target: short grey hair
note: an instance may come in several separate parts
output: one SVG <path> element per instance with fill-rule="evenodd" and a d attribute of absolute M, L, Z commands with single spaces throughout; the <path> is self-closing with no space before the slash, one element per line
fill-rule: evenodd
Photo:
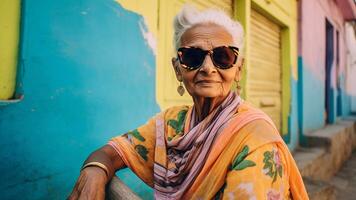
<path fill-rule="evenodd" d="M 243 51 L 244 39 L 244 32 L 242 27 L 240 23 L 230 18 L 226 13 L 221 10 L 217 9 L 208 9 L 203 11 L 199 11 L 193 6 L 189 4 L 185 4 L 179 13 L 175 16 L 174 21 L 174 45 L 176 50 L 180 47 L 181 39 L 182 35 L 190 28 L 196 25 L 201 24 L 212 23 L 224 27 L 228 33 L 232 36 L 233 40 L 233 45 L 239 48 L 241 53 Z"/>

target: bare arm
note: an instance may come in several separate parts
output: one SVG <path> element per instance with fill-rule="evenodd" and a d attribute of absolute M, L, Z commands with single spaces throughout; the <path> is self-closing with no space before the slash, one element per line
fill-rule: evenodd
<path fill-rule="evenodd" d="M 116 151 L 109 145 L 104 145 L 104 146 L 91 153 L 85 161 L 83 165 L 84 165 L 90 162 L 99 162 L 105 165 L 109 170 L 108 181 L 114 176 L 115 171 L 116 171 L 122 168 L 126 167 L 123 161 Z"/>
<path fill-rule="evenodd" d="M 126 167 L 122 159 L 112 147 L 108 145 L 106 145 L 91 153 L 85 161 L 83 166 L 88 163 L 93 162 L 98 162 L 106 166 L 108 170 L 108 174 L 106 174 L 105 170 L 97 166 L 91 166 L 87 167 L 82 170 L 78 179 L 74 187 L 72 192 L 68 198 L 68 199 L 72 200 L 81 199 L 105 199 L 105 186 L 111 179 L 114 175 L 116 171 L 122 168 Z"/>

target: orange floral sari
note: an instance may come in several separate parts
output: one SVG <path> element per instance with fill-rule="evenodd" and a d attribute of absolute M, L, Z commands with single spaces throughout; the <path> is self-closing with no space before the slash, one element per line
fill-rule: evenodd
<path fill-rule="evenodd" d="M 241 200 L 254 199 L 266 199 L 270 200 L 289 199 L 305 200 L 309 199 L 301 177 L 294 160 L 287 147 L 270 119 L 262 112 L 247 103 L 242 103 L 229 123 L 221 132 L 214 142 L 205 162 L 202 168 L 190 187 L 185 192 L 181 199 L 237 199 Z M 166 154 L 167 150 L 156 146 L 156 135 L 157 119 L 163 120 L 164 136 L 166 141 L 175 140 L 189 131 L 192 107 L 184 106 L 178 106 L 164 111 L 151 119 L 144 125 L 123 135 L 111 139 L 109 143 L 118 153 L 128 167 L 147 184 L 154 188 L 154 164 L 158 163 L 168 169 L 175 168 L 174 164 L 167 161 Z M 182 133 L 177 129 L 185 129 Z"/>

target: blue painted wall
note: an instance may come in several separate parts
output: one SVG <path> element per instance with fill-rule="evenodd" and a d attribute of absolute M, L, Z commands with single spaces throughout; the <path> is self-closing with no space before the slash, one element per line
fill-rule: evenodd
<path fill-rule="evenodd" d="M 0 107 L 0 142 L 1 178 L 0 187 L 1 199 L 64 199 L 70 191 L 78 175 L 81 163 L 91 151 L 103 145 L 112 137 L 138 126 L 159 110 L 155 100 L 155 57 L 141 34 L 140 27 L 144 23 L 141 16 L 125 10 L 112 0 L 62 0 L 58 1 L 36 0 L 23 0 L 23 16 L 21 60 L 23 75 L 20 79 L 25 97 L 21 103 Z M 120 172 L 132 188 L 142 195 L 151 192 L 146 185 L 136 183 L 138 179 L 128 172 Z"/>
<path fill-rule="evenodd" d="M 298 61 L 298 73 L 299 77 L 298 82 L 298 115 L 299 139 L 301 145 L 307 145 L 303 134 L 322 128 L 325 124 L 324 114 L 325 106 L 325 81 L 319 78 L 315 77 L 303 61 L 302 57 L 299 56 Z M 351 114 L 352 111 L 351 106 L 351 101 L 352 97 L 346 92 L 346 88 L 345 83 L 344 76 L 342 73 L 339 78 L 341 83 L 340 92 L 336 88 L 332 88 L 331 94 L 332 92 L 331 100 L 333 108 L 330 114 L 332 119 L 334 123 L 338 117 L 341 118 L 345 117 Z M 338 108 L 341 111 L 339 116 L 337 116 Z M 338 105 L 338 98 L 340 98 L 340 105 Z M 292 82 L 292 86 L 294 85 Z"/>
<path fill-rule="evenodd" d="M 308 68 L 303 61 L 302 57 L 298 57 L 298 74 L 299 76 L 298 81 L 299 109 L 299 119 L 301 124 L 300 127 L 303 133 L 315 130 L 320 128 L 324 126 L 325 94 L 324 90 L 325 84 L 323 80 L 318 80 L 312 73 Z"/>
<path fill-rule="evenodd" d="M 310 69 L 303 60 L 303 59 L 300 55 L 298 58 L 298 74 L 299 76 L 297 86 L 298 84 L 298 116 L 299 138 L 299 143 L 303 146 L 307 145 L 307 142 L 304 137 L 305 133 L 311 132 L 321 128 L 325 125 L 324 113 L 325 111 L 325 82 L 311 72 Z M 332 119 L 336 119 L 336 110 L 337 106 L 336 102 L 336 89 L 332 89 L 332 96 L 333 112 L 330 113 Z"/>
<path fill-rule="evenodd" d="M 339 76 L 339 78 L 341 89 L 339 96 L 339 97 L 341 101 L 341 116 L 345 117 L 346 116 L 351 114 L 351 104 L 352 96 L 346 92 L 346 81 L 344 73 Z M 340 106 L 338 105 L 337 105 L 338 107 Z"/>

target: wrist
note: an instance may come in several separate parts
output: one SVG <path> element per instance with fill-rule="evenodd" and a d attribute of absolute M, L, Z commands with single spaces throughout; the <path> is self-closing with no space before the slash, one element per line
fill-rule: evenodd
<path fill-rule="evenodd" d="M 89 179 L 100 185 L 106 185 L 108 183 L 108 179 L 104 170 L 98 167 L 94 166 L 89 166 L 82 170 L 80 173 L 82 175 L 88 179 Z"/>
<path fill-rule="evenodd" d="M 85 168 L 92 167 L 100 168 L 105 174 L 106 180 L 108 181 L 110 174 L 110 172 L 107 166 L 102 163 L 98 162 L 89 162 L 85 164 L 84 164 L 82 168 L 81 167 L 81 171 L 85 169 Z"/>

